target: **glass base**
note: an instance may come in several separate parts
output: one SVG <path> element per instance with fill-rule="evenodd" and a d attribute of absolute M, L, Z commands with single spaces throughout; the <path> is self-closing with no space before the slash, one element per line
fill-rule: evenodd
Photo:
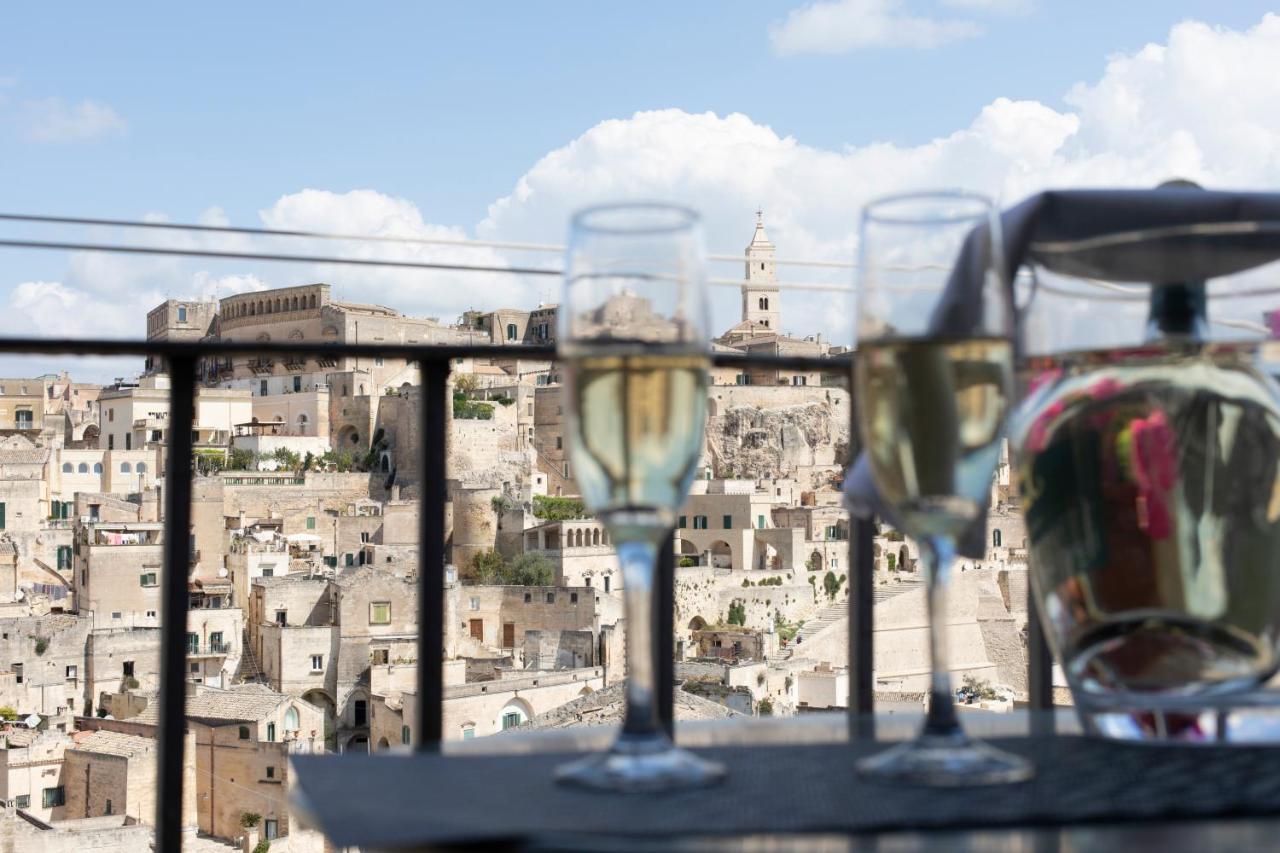
<path fill-rule="evenodd" d="M 961 731 L 953 735 L 922 735 L 916 740 L 900 744 L 874 756 L 858 761 L 857 768 L 860 774 L 872 778 L 941 787 L 1016 783 L 1030 779 L 1033 774 L 1033 764 L 1020 756 L 1005 752 L 980 741 L 971 741 Z"/>
<path fill-rule="evenodd" d="M 557 768 L 555 778 L 558 783 L 583 788 L 627 793 L 654 792 L 706 787 L 721 782 L 726 775 L 723 765 L 702 759 L 687 751 L 678 748 L 662 734 L 639 736 L 624 734 L 620 735 L 609 751 L 588 756 Z"/>

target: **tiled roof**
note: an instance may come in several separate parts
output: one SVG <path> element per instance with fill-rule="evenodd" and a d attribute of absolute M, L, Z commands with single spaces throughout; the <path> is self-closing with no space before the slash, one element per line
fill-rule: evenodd
<path fill-rule="evenodd" d="M 156 741 L 150 738 L 104 730 L 98 730 L 82 735 L 76 735 L 74 749 L 78 751 L 128 757 L 141 754 L 153 750 L 156 746 Z"/>
<path fill-rule="evenodd" d="M 248 684 L 227 691 L 208 688 L 198 694 L 187 697 L 186 714 L 189 719 L 217 722 L 256 722 L 267 716 L 290 697 L 272 690 L 264 685 Z M 152 725 L 159 725 L 159 702 L 152 702 L 138 715 L 128 721 Z"/>

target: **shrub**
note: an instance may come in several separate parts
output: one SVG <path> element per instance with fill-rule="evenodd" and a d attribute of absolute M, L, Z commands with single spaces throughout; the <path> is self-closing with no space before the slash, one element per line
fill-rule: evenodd
<path fill-rule="evenodd" d="M 697 559 L 689 556 L 684 556 L 679 559 L 678 566 L 682 568 L 687 567 L 693 567 L 697 565 Z"/>
<path fill-rule="evenodd" d="M 267 839 L 261 839 L 251 853 L 269 853 L 271 841 Z"/>
<path fill-rule="evenodd" d="M 745 608 L 745 603 L 739 600 L 732 603 L 729 607 L 728 617 L 727 622 L 731 625 L 745 626 L 746 617 Z"/>
<path fill-rule="evenodd" d="M 11 721 L 18 719 L 18 712 L 11 706 L 4 705 L 6 706 L 0 706 L 0 719 Z"/>
<path fill-rule="evenodd" d="M 49 639 L 42 637 L 36 637 L 34 649 L 37 655 L 43 655 L 48 648 L 49 644 Z"/>
<path fill-rule="evenodd" d="M 454 393 L 453 419 L 492 420 L 495 407 L 490 403 L 468 400 L 464 394 Z"/>
<path fill-rule="evenodd" d="M 583 518 L 586 513 L 584 504 L 580 499 L 556 496 L 535 495 L 533 499 L 532 511 L 534 516 L 545 521 L 563 521 Z"/>
<path fill-rule="evenodd" d="M 508 396 L 505 395 L 495 398 L 495 402 L 502 406 L 506 407 L 512 405 L 515 401 L 514 399 Z"/>
<path fill-rule="evenodd" d="M 774 709 L 772 702 L 769 698 L 764 698 L 759 701 L 757 705 L 757 712 L 759 716 L 772 716 Z"/>
<path fill-rule="evenodd" d="M 261 820 L 261 814 L 247 811 L 241 813 L 240 820 L 240 826 L 246 829 L 250 829 L 258 826 Z"/>
<path fill-rule="evenodd" d="M 478 553 L 473 557 L 469 579 L 476 583 L 489 585 L 500 583 L 507 572 L 508 568 L 505 558 L 497 551 L 491 549 L 486 551 Z"/>
<path fill-rule="evenodd" d="M 840 588 L 841 582 L 837 578 L 834 572 L 828 571 L 824 577 L 823 581 L 824 589 L 829 599 L 834 599 Z"/>

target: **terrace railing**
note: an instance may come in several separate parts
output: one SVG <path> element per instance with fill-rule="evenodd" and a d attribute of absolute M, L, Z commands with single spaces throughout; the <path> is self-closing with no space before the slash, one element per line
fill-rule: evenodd
<path fill-rule="evenodd" d="M 232 357 L 251 357 L 250 368 L 262 371 L 275 363 L 296 364 L 311 358 L 320 366 L 335 366 L 341 356 L 402 359 L 418 363 L 423 388 L 417 475 L 420 483 L 417 678 L 419 695 L 416 751 L 439 751 L 443 735 L 445 566 L 446 394 L 452 364 L 476 358 L 555 360 L 555 347 L 519 345 L 287 342 L 145 341 L 102 339 L 0 338 L 0 354 L 28 356 L 141 356 L 153 364 L 163 359 L 170 377 L 170 425 L 193 424 L 198 377 L 222 373 Z M 173 428 L 168 431 L 164 512 L 159 749 L 156 820 L 157 850 L 181 850 L 188 612 L 192 479 L 194 449 L 191 429 Z M 873 738 L 873 542 L 875 522 L 855 518 L 848 543 L 851 572 L 849 627 L 850 696 L 846 721 L 851 739 Z M 315 262 L 432 270 L 463 270 L 530 275 L 559 275 L 558 271 L 539 268 L 461 266 L 410 261 L 393 261 L 10 239 L 0 239 L 0 247 L 96 251 L 294 262 Z M 674 553 L 663 548 L 657 599 L 656 666 L 661 717 L 669 730 L 673 728 L 674 656 Z M 711 360 L 718 369 L 822 372 L 849 378 L 852 366 L 850 355 L 825 358 L 716 353 Z M 1051 708 L 1051 665 L 1034 607 L 1029 601 L 1029 699 L 1033 711 Z M 0 214 L 0 220 L 237 232 L 255 230 Z M 304 478 L 250 472 L 223 473 L 227 485 L 305 485 Z M 1052 727 L 1052 714 L 1031 714 L 1036 734 Z M 814 284 L 813 290 L 847 289 Z M 279 236 L 327 236 L 283 233 Z M 714 279 L 712 284 L 738 284 Z"/>

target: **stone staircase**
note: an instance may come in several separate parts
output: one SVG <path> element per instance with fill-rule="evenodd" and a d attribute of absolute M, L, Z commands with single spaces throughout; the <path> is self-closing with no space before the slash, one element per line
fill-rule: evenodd
<path fill-rule="evenodd" d="M 238 683 L 257 682 L 265 683 L 266 678 L 254 651 L 251 646 L 247 629 L 242 633 L 242 652 L 234 681 Z"/>
<path fill-rule="evenodd" d="M 918 578 L 913 578 L 908 580 L 894 581 L 882 585 L 878 583 L 873 586 L 873 603 L 878 604 L 905 593 L 924 587 L 924 581 Z"/>
<path fill-rule="evenodd" d="M 813 617 L 805 621 L 796 636 L 786 648 L 779 650 L 779 658 L 783 660 L 791 658 L 798 648 L 803 649 L 803 641 L 810 638 L 831 625 L 848 617 L 848 602 L 841 602 L 832 605 L 820 611 Z"/>
<path fill-rule="evenodd" d="M 229 853 L 233 851 L 241 852 L 242 848 L 238 845 L 210 837 L 201 835 L 184 837 L 182 847 L 183 853 Z"/>
<path fill-rule="evenodd" d="M 832 605 L 818 612 L 818 614 L 805 622 L 794 639 L 786 648 L 779 651 L 779 660 L 789 660 L 799 649 L 802 653 L 804 640 L 811 638 L 831 625 L 848 618 L 848 601 L 843 601 Z M 913 590 L 924 588 L 924 583 L 919 578 L 901 581 L 892 581 L 885 585 L 877 584 L 873 587 L 873 603 L 877 604 Z"/>

